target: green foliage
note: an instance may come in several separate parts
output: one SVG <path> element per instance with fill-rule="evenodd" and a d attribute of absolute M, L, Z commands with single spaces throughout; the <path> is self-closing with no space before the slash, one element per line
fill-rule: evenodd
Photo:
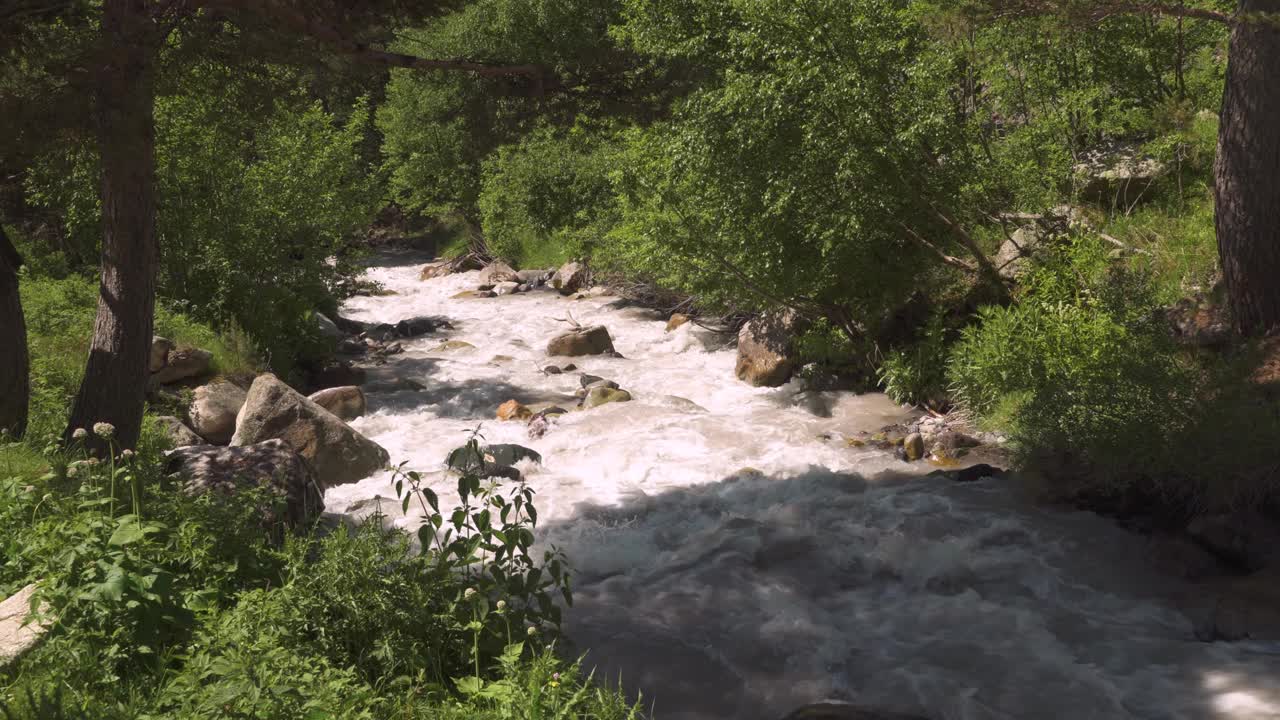
<path fill-rule="evenodd" d="M 1148 275 L 1111 260 L 1109 246 L 1084 236 L 1048 256 L 1027 282 L 1027 294 L 1010 307 L 982 307 L 976 324 L 965 329 L 948 363 L 952 393 L 963 408 L 1010 431 L 1026 460 L 1055 476 L 1073 475 L 1072 484 L 1120 492 L 1138 485 L 1152 485 L 1186 507 L 1252 502 L 1278 491 L 1263 437 L 1280 430 L 1280 412 L 1260 400 L 1242 379 L 1242 363 L 1211 358 L 1198 359 L 1177 348 L 1155 309 L 1159 296 Z"/>
<path fill-rule="evenodd" d="M 280 718 L 633 718 L 639 715 L 618 692 L 598 689 L 572 665 L 555 658 L 548 645 L 558 634 L 560 611 L 551 594 L 570 600 L 566 560 L 553 550 L 537 561 L 530 555 L 537 514 L 531 489 L 520 483 L 505 487 L 483 482 L 476 473 L 479 446 L 474 439 L 451 455 L 463 503 L 444 514 L 416 471 L 396 475 L 404 503 L 419 503 L 427 521 L 416 534 L 417 549 L 402 532 L 383 530 L 380 516 L 356 530 L 287 536 L 282 547 L 261 521 L 265 504 L 282 500 L 259 491 L 191 497 L 168 485 L 158 447 L 147 447 L 103 461 L 89 456 L 77 445 L 44 458 L 50 470 L 36 477 L 34 463 L 23 460 L 20 475 L 0 475 L 0 592 L 6 593 L 39 579 L 38 598 L 56 624 L 46 640 L 16 666 L 0 671 L 0 718 Z M 4 457 L 26 458 L 6 447 Z"/>
<path fill-rule="evenodd" d="M 295 360 L 322 354 L 324 346 L 307 319 L 317 309 L 331 310 L 337 289 L 356 269 L 346 247 L 351 232 L 369 222 L 378 206 L 378 180 L 359 153 L 372 119 L 365 100 L 358 101 L 343 123 L 287 84 L 262 82 L 279 96 L 264 100 L 252 74 L 213 64 L 198 65 L 174 81 L 175 92 L 156 98 L 158 224 L 161 252 L 159 294 L 170 305 L 204 323 L 243 330 L 277 371 L 288 372 Z M 79 270 L 95 259 L 100 233 L 96 154 L 88 144 L 68 144 L 52 148 L 33 165 L 27 183 L 29 201 L 61 214 L 65 239 L 61 258 L 80 262 Z M 228 95 L 247 112 L 228 112 Z"/>
<path fill-rule="evenodd" d="M 500 148 L 485 164 L 483 187 L 478 201 L 488 249 L 494 254 L 524 267 L 556 266 L 573 257 L 587 256 L 616 220 L 615 197 L 609 176 L 614 166 L 614 148 L 609 142 L 595 137 L 584 127 L 559 137 L 548 131 L 535 132 L 516 145 Z"/>
<path fill-rule="evenodd" d="M 98 283 L 75 274 L 60 280 L 35 277 L 24 272 L 20 282 L 20 292 L 26 321 L 31 363 L 31 381 L 32 389 L 30 434 L 41 441 L 61 433 L 73 398 L 79 386 L 87 356 L 98 299 Z M 237 373 L 255 370 L 258 365 L 246 339 L 233 329 L 220 333 L 182 313 L 174 311 L 161 302 L 156 309 L 155 332 L 173 341 L 180 347 L 200 347 L 213 353 L 214 371 L 224 373 Z"/>
<path fill-rule="evenodd" d="M 920 268 L 931 262 L 911 232 L 947 243 L 955 240 L 931 208 L 967 205 L 963 184 L 977 160 L 966 141 L 967 127 L 953 118 L 947 84 L 953 61 L 936 53 L 906 3 L 806 1 L 746 3 L 704 0 L 691 3 L 629 3 L 625 33 L 640 51 L 702 65 L 716 77 L 676 105 L 671 121 L 632 135 L 631 147 L 620 163 L 623 221 L 611 237 L 626 247 L 619 253 L 665 285 L 687 290 L 712 306 L 764 306 L 777 299 L 815 305 L 843 326 L 845 317 L 872 318 L 905 299 Z M 945 154 L 946 164 L 931 161 Z"/>
<path fill-rule="evenodd" d="M 909 347 L 892 349 L 885 357 L 877 371 L 878 379 L 886 394 L 895 402 L 937 408 L 945 406 L 947 396 L 946 359 L 948 350 L 948 334 L 941 315 L 934 315 L 921 331 L 922 336 Z"/>

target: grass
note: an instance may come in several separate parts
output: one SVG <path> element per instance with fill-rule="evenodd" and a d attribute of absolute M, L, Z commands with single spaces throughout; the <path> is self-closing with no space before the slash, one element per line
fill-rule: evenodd
<path fill-rule="evenodd" d="M 31 358 L 32 398 L 29 432 L 34 437 L 45 437 L 60 432 L 67 411 L 83 376 L 97 304 L 98 292 L 97 282 L 83 276 L 73 275 L 60 279 L 38 278 L 23 275 L 20 287 Z M 199 347 L 213 352 L 214 371 L 224 374 L 252 372 L 261 367 L 246 337 L 239 331 L 221 332 L 158 303 L 155 318 L 155 333 L 170 339 L 180 347 Z"/>
<path fill-rule="evenodd" d="M 1127 215 L 1119 214 L 1112 216 L 1103 227 L 1103 231 L 1139 251 L 1130 261 L 1149 269 L 1156 286 L 1157 297 L 1162 303 L 1170 304 L 1200 289 L 1207 291 L 1218 274 L 1218 250 L 1216 240 L 1212 194 L 1207 187 L 1195 192 L 1174 208 L 1157 205 L 1142 207 Z"/>

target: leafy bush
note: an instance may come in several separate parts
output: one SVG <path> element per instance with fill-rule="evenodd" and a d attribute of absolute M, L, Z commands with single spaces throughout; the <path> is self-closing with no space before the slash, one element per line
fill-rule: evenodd
<path fill-rule="evenodd" d="M 590 255 L 594 247 L 615 222 L 614 190 L 609 178 L 615 162 L 611 144 L 594 137 L 585 130 L 577 130 L 561 138 L 550 132 L 533 133 L 519 144 L 501 148 L 486 162 L 479 204 L 488 249 L 495 255 L 526 267 L 556 266 L 571 258 Z"/>
<path fill-rule="evenodd" d="M 91 459 L 77 447 L 47 457 L 48 473 L 24 461 L 21 475 L 0 478 L 0 592 L 40 579 L 38 596 L 57 623 L 49 638 L 15 667 L 0 670 L 0 716 L 18 718 L 244 718 L 637 717 L 619 693 L 599 689 L 548 651 L 561 622 L 553 592 L 570 601 L 566 560 L 553 550 L 537 561 L 530 555 L 537 515 L 531 489 L 519 482 L 502 489 L 474 474 L 480 447 L 474 439 L 452 455 L 463 503 L 445 514 L 416 472 L 400 471 L 397 484 L 405 505 L 417 503 L 426 518 L 415 549 L 403 532 L 383 530 L 379 517 L 354 531 L 288 536 L 282 548 L 260 524 L 263 503 L 274 500 L 257 492 L 192 498 L 166 485 L 161 455 L 153 445 L 106 462 Z"/>
<path fill-rule="evenodd" d="M 1076 488 L 1093 486 L 1111 492 L 1153 487 L 1185 508 L 1255 501 L 1280 489 L 1265 435 L 1280 432 L 1280 411 L 1260 400 L 1243 380 L 1239 362 L 1197 357 L 1180 350 L 1155 311 L 1158 296 L 1149 276 L 1110 260 L 1108 247 L 1087 236 L 1049 255 L 1030 277 L 1026 296 L 1010 307 L 982 307 L 976 323 L 964 330 L 947 366 L 953 395 L 961 406 L 987 422 L 1006 426 L 1027 461 L 1053 476 L 1071 480 Z"/>
<path fill-rule="evenodd" d="M 940 315 L 935 315 L 922 330 L 922 337 L 909 347 L 890 350 L 877 370 L 877 376 L 886 394 L 897 403 L 921 405 L 939 409 L 947 403 L 946 359 L 947 355 L 947 330 Z"/>

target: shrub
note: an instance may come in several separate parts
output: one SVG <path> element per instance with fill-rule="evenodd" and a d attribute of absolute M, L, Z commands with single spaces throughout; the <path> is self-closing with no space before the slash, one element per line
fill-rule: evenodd
<path fill-rule="evenodd" d="M 897 403 L 929 406 L 938 410 L 947 404 L 946 360 L 947 354 L 947 330 L 940 315 L 934 315 L 922 330 L 921 338 L 909 346 L 890 350 L 877 370 L 877 376 L 886 394 Z"/>

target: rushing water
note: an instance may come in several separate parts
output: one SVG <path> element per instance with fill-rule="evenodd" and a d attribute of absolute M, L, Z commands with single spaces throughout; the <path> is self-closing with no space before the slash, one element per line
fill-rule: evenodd
<path fill-rule="evenodd" d="M 906 418 L 906 413 L 882 396 L 751 388 L 733 378 L 734 352 L 715 334 L 689 324 L 667 334 L 663 320 L 641 309 L 618 309 L 610 297 L 567 300 L 548 290 L 490 299 L 452 300 L 452 294 L 475 286 L 476 272 L 421 282 L 408 258 L 371 267 L 367 275 L 397 294 L 352 299 L 343 310 L 352 319 L 391 322 L 418 315 L 446 316 L 456 328 L 404 343 L 407 351 L 372 373 L 369 414 L 353 424 L 413 468 L 436 471 L 432 482 L 445 500 L 456 496 L 441 470 L 443 458 L 480 423 L 487 442 L 520 442 L 542 453 L 543 466 L 521 465 L 539 501 L 541 538 L 565 550 L 576 570 L 575 599 L 565 630 L 602 675 L 639 691 L 660 719 L 777 718 L 804 703 L 838 698 L 952 720 L 1024 718 L 1280 718 L 1280 656 L 1270 645 L 1197 642 L 1191 621 L 1166 599 L 1186 591 L 1149 569 L 1142 540 L 1091 514 L 1039 508 L 997 480 L 961 485 L 930 477 L 882 452 L 847 447 L 839 438 Z M 573 358 L 580 370 L 615 380 L 636 399 L 562 417 L 542 439 L 529 440 L 523 423 L 493 421 L 494 411 L 505 399 L 572 405 L 578 374 L 545 375 L 545 348 L 570 314 L 577 322 L 606 325 L 622 358 Z M 393 492 L 385 475 L 327 491 L 327 508 L 361 515 Z M 436 349 L 445 339 L 470 342 L 475 349 Z M 381 509 L 402 525 L 398 503 L 385 502 Z M 405 378 L 424 389 L 396 389 Z"/>

